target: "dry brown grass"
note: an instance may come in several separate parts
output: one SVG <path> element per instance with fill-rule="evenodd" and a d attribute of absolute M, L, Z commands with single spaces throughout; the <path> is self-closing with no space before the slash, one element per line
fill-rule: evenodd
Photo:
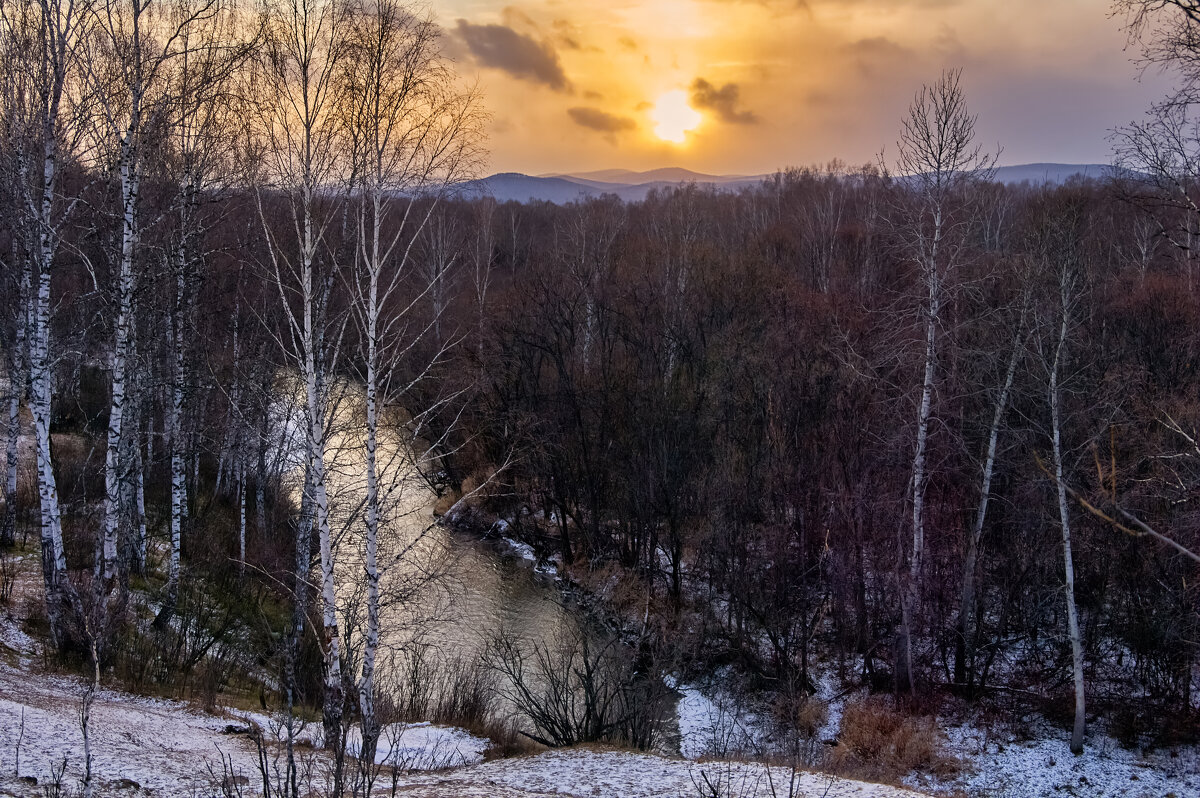
<path fill-rule="evenodd" d="M 869 698 L 846 706 L 842 718 L 838 744 L 832 752 L 830 766 L 836 773 L 865 780 L 895 784 L 914 771 L 926 772 L 944 778 L 954 775 L 960 767 L 958 760 L 943 752 L 941 734 L 934 719 L 926 716 L 910 716 L 898 711 L 887 699 Z"/>

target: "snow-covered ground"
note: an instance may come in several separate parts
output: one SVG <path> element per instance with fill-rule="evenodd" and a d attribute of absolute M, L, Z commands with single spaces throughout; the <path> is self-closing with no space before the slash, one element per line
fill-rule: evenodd
<path fill-rule="evenodd" d="M 758 765 L 714 762 L 698 763 L 630 752 L 585 748 L 544 752 L 535 756 L 488 762 L 478 766 L 440 773 L 410 776 L 401 781 L 408 793 L 426 798 L 539 798 L 543 796 L 569 796 L 573 798 L 700 798 L 708 793 L 704 783 L 729 785 L 731 798 L 766 798 L 773 795 L 789 796 L 788 783 L 792 773 L 778 768 L 769 772 Z M 897 788 L 835 778 L 821 774 L 796 773 L 794 796 L 837 798 L 916 798 L 920 794 Z"/>
<path fill-rule="evenodd" d="M 205 713 L 183 702 L 143 698 L 105 689 L 97 693 L 92 712 L 92 745 L 100 795 L 210 796 L 218 794 L 214 785 L 221 779 L 223 758 L 247 795 L 254 794 L 258 764 L 254 747 L 242 730 L 248 721 L 270 726 L 270 718 L 244 712 Z M 513 798 L 533 796 L 672 798 L 701 795 L 704 782 L 729 785 L 739 798 L 766 798 L 774 789 L 786 795 L 790 772 L 753 765 L 690 761 L 620 751 L 580 748 L 425 772 L 409 771 L 397 780 L 403 794 L 433 798 Z M 83 774 L 82 742 L 77 721 L 83 682 L 75 677 L 36 674 L 22 667 L 0 664 L 0 796 L 41 796 L 53 766 L 67 762 L 62 784 L 74 790 Z M 419 724 L 388 729 L 379 761 L 400 761 L 408 768 L 479 763 L 486 743 L 461 730 Z M 918 793 L 802 772 L 796 776 L 797 795 L 837 798 L 913 798 Z M 384 778 L 381 794 L 391 792 L 390 778 Z M 309 726 L 301 737 L 311 739 L 315 729 Z"/>
<path fill-rule="evenodd" d="M 424 724 L 390 726 L 385 733 L 376 760 L 404 766 L 397 782 L 405 793 L 430 798 L 523 798 L 527 796 L 624 796 L 628 798 L 683 798 L 705 795 L 705 782 L 723 785 L 724 794 L 744 798 L 787 793 L 788 772 L 755 765 L 681 759 L 592 748 L 555 751 L 509 760 L 482 761 L 487 742 L 460 730 Z M 221 758 L 244 782 L 246 795 L 257 781 L 257 752 L 244 730 L 250 722 L 270 731 L 272 720 L 265 715 L 230 710 L 208 713 L 184 702 L 140 697 L 104 688 L 96 696 L 92 717 L 92 743 L 100 795 L 209 796 L 222 772 Z M 993 798 L 1039 798 L 1046 796 L 1161 798 L 1200 795 L 1200 756 L 1194 747 L 1140 756 L 1095 733 L 1083 757 L 1070 756 L 1064 736 L 1048 726 L 1032 741 L 1020 741 L 968 725 L 948 728 L 946 749 L 964 760 L 963 774 L 947 782 L 914 778 L 913 787 L 935 794 Z M 67 762 L 63 783 L 74 789 L 84 772 L 78 719 L 83 682 L 75 677 L 40 673 L 35 641 L 19 629 L 11 615 L 0 614 L 0 796 L 40 796 L 54 766 Z M 683 683 L 679 714 L 683 752 L 694 757 L 711 755 L 734 734 L 744 734 L 753 746 L 763 742 L 752 715 L 735 709 L 729 696 Z M 908 798 L 918 793 L 811 773 L 799 773 L 797 796 Z M 311 724 L 299 736 L 303 742 L 314 744 L 320 730 Z M 357 735 L 352 731 L 349 748 L 356 751 Z M 830 714 L 835 718 L 840 707 L 835 699 Z M 36 785 L 17 776 L 37 778 Z M 445 768 L 421 773 L 418 768 Z"/>
<path fill-rule="evenodd" d="M 410 770 L 437 770 L 478 764 L 484 761 L 484 755 L 490 744 L 489 740 L 474 736 L 462 729 L 435 725 L 428 722 L 407 724 L 389 724 L 382 729 L 375 756 L 375 763 Z M 360 752 L 361 731 L 356 726 L 350 729 L 346 743 L 348 753 L 357 758 Z"/>
<path fill-rule="evenodd" d="M 210 763 L 219 775 L 221 756 L 231 757 L 236 767 L 249 771 L 256 761 L 247 737 L 224 732 L 232 720 L 197 711 L 183 702 L 158 700 L 102 689 L 95 694 L 90 725 L 95 772 L 102 796 L 121 790 L 151 789 L 156 795 L 199 795 L 211 782 Z M 62 783 L 74 790 L 83 776 L 83 745 L 78 721 L 84 682 L 72 677 L 33 674 L 28 670 L 0 663 L 0 795 L 42 795 L 42 787 L 51 781 L 51 769 L 65 765 Z M 34 777 L 37 784 L 20 781 L 18 777 Z"/>
<path fill-rule="evenodd" d="M 588 748 L 552 751 L 533 756 L 481 762 L 488 742 L 461 730 L 428 724 L 390 725 L 382 738 L 377 762 L 401 764 L 405 771 L 396 782 L 403 793 L 424 798 L 525 798 L 530 796 L 656 798 L 681 798 L 704 795 L 704 784 L 725 785 L 736 798 L 755 798 L 786 793 L 790 772 L 753 765 L 691 761 L 644 754 Z M 257 751 L 245 729 L 253 722 L 269 737 L 279 733 L 278 722 L 264 714 L 233 710 L 204 711 L 186 702 L 142 697 L 103 688 L 95 694 L 90 724 L 96 794 L 193 798 L 220 795 L 217 785 L 227 770 L 234 775 L 244 795 L 254 795 L 259 784 Z M 22 631 L 13 613 L 0 610 L 0 796 L 42 796 L 55 768 L 64 767 L 60 782 L 73 793 L 85 773 L 79 713 L 85 682 L 77 677 L 44 673 L 39 670 L 38 642 Z M 837 798 L 911 798 L 918 793 L 802 772 L 796 776 L 797 795 Z M 308 757 L 322 757 L 314 746 L 320 730 L 310 723 L 296 735 Z M 380 794 L 390 794 L 391 776 L 380 779 Z M 356 751 L 358 735 L 352 730 L 348 748 Z"/>
<path fill-rule="evenodd" d="M 1190 746 L 1146 752 L 1123 748 L 1114 739 L 1093 728 L 1084 754 L 1076 758 L 1068 749 L 1068 733 L 1043 721 L 1028 740 L 968 723 L 944 722 L 944 752 L 962 761 L 961 774 L 946 781 L 914 773 L 908 780 L 913 787 L 936 794 L 965 795 L 974 798 L 1045 798 L 1049 796 L 1073 796 L 1077 798 L 1189 798 L 1200 795 L 1200 747 Z M 718 684 L 671 684 L 682 695 L 677 707 L 681 752 L 687 759 L 744 752 L 752 755 L 770 747 L 769 733 L 753 713 L 738 707 L 737 700 Z M 825 675 L 817 679 L 817 697 L 828 705 L 828 719 L 817 736 L 821 740 L 836 739 L 845 701 L 863 697 L 860 690 L 847 694 L 837 688 L 835 679 Z"/>
<path fill-rule="evenodd" d="M 714 682 L 700 686 L 668 678 L 667 683 L 681 695 L 676 708 L 679 731 L 679 752 L 684 757 L 692 760 L 708 757 L 725 757 L 735 754 L 759 754 L 766 746 L 766 732 L 759 718 L 745 708 L 739 700 Z"/>
<path fill-rule="evenodd" d="M 746 764 L 702 762 L 594 748 L 550 751 L 534 756 L 481 762 L 488 742 L 458 729 L 423 724 L 393 725 L 385 731 L 376 760 L 404 766 L 396 784 L 406 794 L 431 798 L 523 798 L 529 796 L 676 798 L 705 795 L 705 784 L 722 785 L 738 798 L 754 798 L 786 793 L 790 772 Z M 278 722 L 263 714 L 232 710 L 207 713 L 185 702 L 141 697 L 103 688 L 95 694 L 90 725 L 97 794 L 192 798 L 220 795 L 217 786 L 226 770 L 234 775 L 244 795 L 253 795 L 259 782 L 257 751 L 245 729 L 252 723 L 263 729 L 268 738 L 279 733 Z M 42 796 L 55 768 L 64 767 L 60 781 L 71 793 L 79 786 L 84 770 L 79 711 L 85 683 L 78 677 L 43 673 L 39 669 L 38 642 L 22 631 L 12 613 L 0 611 L 0 796 Z M 796 774 L 797 795 L 837 798 L 910 798 L 918 793 L 809 773 Z M 320 729 L 310 723 L 297 734 L 307 757 L 322 757 L 314 745 Z M 382 794 L 391 793 L 391 777 L 380 779 Z M 358 735 L 352 731 L 348 748 L 356 751 Z"/>
<path fill-rule="evenodd" d="M 387 727 L 375 760 L 404 769 L 397 783 L 408 794 L 425 798 L 517 798 L 528 796 L 687 798 L 711 795 L 710 784 L 731 798 L 788 794 L 788 772 L 754 765 L 695 760 L 765 751 L 771 747 L 767 725 L 729 691 L 727 674 L 720 674 L 702 683 L 672 683 L 681 696 L 677 709 L 682 759 L 591 748 L 555 751 L 514 759 L 483 762 L 488 742 L 462 730 L 423 723 Z M 1112 739 L 1093 731 L 1083 757 L 1069 755 L 1064 731 L 1043 723 L 1029 741 L 969 724 L 946 724 L 945 750 L 965 763 L 960 776 L 944 781 L 912 776 L 911 786 L 928 793 L 976 798 L 1038 798 L 1055 795 L 1082 798 L 1181 798 L 1200 795 L 1200 747 L 1186 747 L 1143 754 L 1121 748 Z M 237 775 L 244 795 L 253 795 L 259 780 L 257 751 L 245 730 L 253 722 L 271 738 L 279 723 L 265 714 L 225 709 L 208 713 L 186 702 L 140 697 L 107 688 L 96 693 L 90 724 L 98 795 L 212 796 L 225 768 Z M 65 766 L 61 783 L 74 791 L 83 775 L 83 749 L 78 717 L 84 682 L 76 677 L 43 673 L 39 642 L 23 630 L 16 616 L 37 591 L 37 559 L 31 552 L 16 559 L 22 575 L 10 606 L 0 609 L 0 796 L 41 796 L 54 768 Z M 918 793 L 810 773 L 799 773 L 796 796 L 901 798 Z M 835 678 L 817 677 L 818 699 L 828 704 L 828 718 L 817 739 L 835 739 L 843 706 L 860 695 L 846 692 Z M 321 761 L 318 725 L 310 724 L 297 735 L 307 757 Z M 347 748 L 356 753 L 359 735 L 352 728 Z"/>
<path fill-rule="evenodd" d="M 972 725 L 948 727 L 948 750 L 966 763 L 963 774 L 947 784 L 924 783 L 925 788 L 958 788 L 973 798 L 1039 798 L 1045 796 L 1076 796 L 1091 798 L 1182 798 L 1200 795 L 1200 749 L 1194 746 L 1143 753 L 1123 748 L 1112 738 L 1094 732 L 1089 735 L 1085 752 L 1077 757 L 1069 753 L 1067 732 L 1047 726 L 1039 730 L 1035 740 L 1019 741 L 1008 736 L 990 734 Z"/>

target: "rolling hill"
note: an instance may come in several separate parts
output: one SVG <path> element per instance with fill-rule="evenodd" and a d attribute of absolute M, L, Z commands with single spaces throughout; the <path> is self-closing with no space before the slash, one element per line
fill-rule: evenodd
<path fill-rule="evenodd" d="M 513 201 L 523 203 L 540 201 L 563 204 L 604 195 L 614 195 L 624 201 L 642 201 L 653 189 L 667 189 L 687 184 L 694 184 L 713 188 L 719 191 L 738 191 L 760 183 L 771 175 L 710 175 L 676 167 L 669 167 L 642 172 L 616 169 L 574 173 L 556 173 L 535 176 L 511 172 L 494 174 L 488 177 L 463 183 L 460 187 L 460 196 L 490 196 L 501 202 Z M 1105 180 L 1113 173 L 1113 167 L 1103 164 L 1077 164 L 1033 163 L 1001 167 L 996 170 L 995 180 L 1007 184 L 1061 184 L 1075 176 Z"/>

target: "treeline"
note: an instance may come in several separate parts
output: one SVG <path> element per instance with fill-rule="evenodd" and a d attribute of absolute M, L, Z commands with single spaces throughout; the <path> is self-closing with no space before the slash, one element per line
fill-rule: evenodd
<path fill-rule="evenodd" d="M 287 757 L 276 790 L 299 794 L 293 724 L 300 704 L 321 704 L 326 746 L 335 753 L 332 794 L 344 791 L 344 737 L 352 715 L 363 729 L 357 789 L 373 774 L 380 727 L 375 678 L 381 604 L 378 529 L 396 501 L 388 465 L 375 457 L 380 436 L 402 437 L 420 467 L 444 443 L 425 421 L 452 400 L 433 387 L 458 336 L 439 323 L 445 304 L 442 274 L 458 257 L 440 236 L 435 210 L 448 188 L 473 174 L 480 151 L 480 108 L 442 54 L 438 26 L 423 12 L 396 0 L 239 3 L 209 0 L 7 0 L 0 5 L 0 206 L 8 451 L 3 539 L 11 546 L 23 510 L 39 532 L 46 629 L 54 649 L 87 662 L 94 688 L 109 665 L 167 683 L 201 664 L 219 668 L 212 690 L 247 677 L 277 688 L 287 712 Z M 331 439 L 364 452 L 349 480 L 364 496 L 349 520 L 331 512 Z M 339 559 L 361 563 L 354 628 L 344 630 L 346 593 L 334 583 Z M 400 424 L 384 405 L 412 408 Z M 35 473 L 21 491 L 22 462 Z"/>
<path fill-rule="evenodd" d="M 972 697 L 1017 690 L 1070 705 L 1073 662 L 1069 614 L 1077 612 L 1083 680 L 1100 705 L 1155 719 L 1193 714 L 1197 649 L 1196 561 L 1145 534 L 1122 510 L 1194 551 L 1200 546 L 1191 509 L 1196 483 L 1197 297 L 1192 259 L 1146 231 L 1146 215 L 1120 197 L 1121 187 L 1091 180 L 1043 187 L 964 184 L 946 204 L 947 221 L 934 273 L 924 268 L 908 226 L 920 197 L 906 182 L 837 167 L 788 172 L 738 196 L 692 187 L 654 195 L 636 206 L 601 199 L 575 205 L 498 206 L 486 231 L 492 259 L 491 309 L 462 369 L 480 374 L 481 392 L 463 423 L 481 470 L 517 451 L 488 507 L 522 534 L 582 569 L 614 561 L 642 576 L 676 654 L 711 665 L 734 661 L 769 685 L 813 689 L 817 663 L 884 689 L 923 695 L 946 686 Z M 914 457 L 923 457 L 921 485 L 914 485 Z M 914 494 L 924 503 L 914 536 Z"/>

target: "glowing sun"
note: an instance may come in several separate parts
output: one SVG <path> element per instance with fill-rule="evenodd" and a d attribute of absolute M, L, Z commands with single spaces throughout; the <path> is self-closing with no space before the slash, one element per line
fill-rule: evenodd
<path fill-rule="evenodd" d="M 683 143 L 686 138 L 686 133 L 697 127 L 702 120 L 702 115 L 690 106 L 686 92 L 682 90 L 672 90 L 660 96 L 650 113 L 650 117 L 655 124 L 654 132 L 660 139 L 675 143 Z"/>

